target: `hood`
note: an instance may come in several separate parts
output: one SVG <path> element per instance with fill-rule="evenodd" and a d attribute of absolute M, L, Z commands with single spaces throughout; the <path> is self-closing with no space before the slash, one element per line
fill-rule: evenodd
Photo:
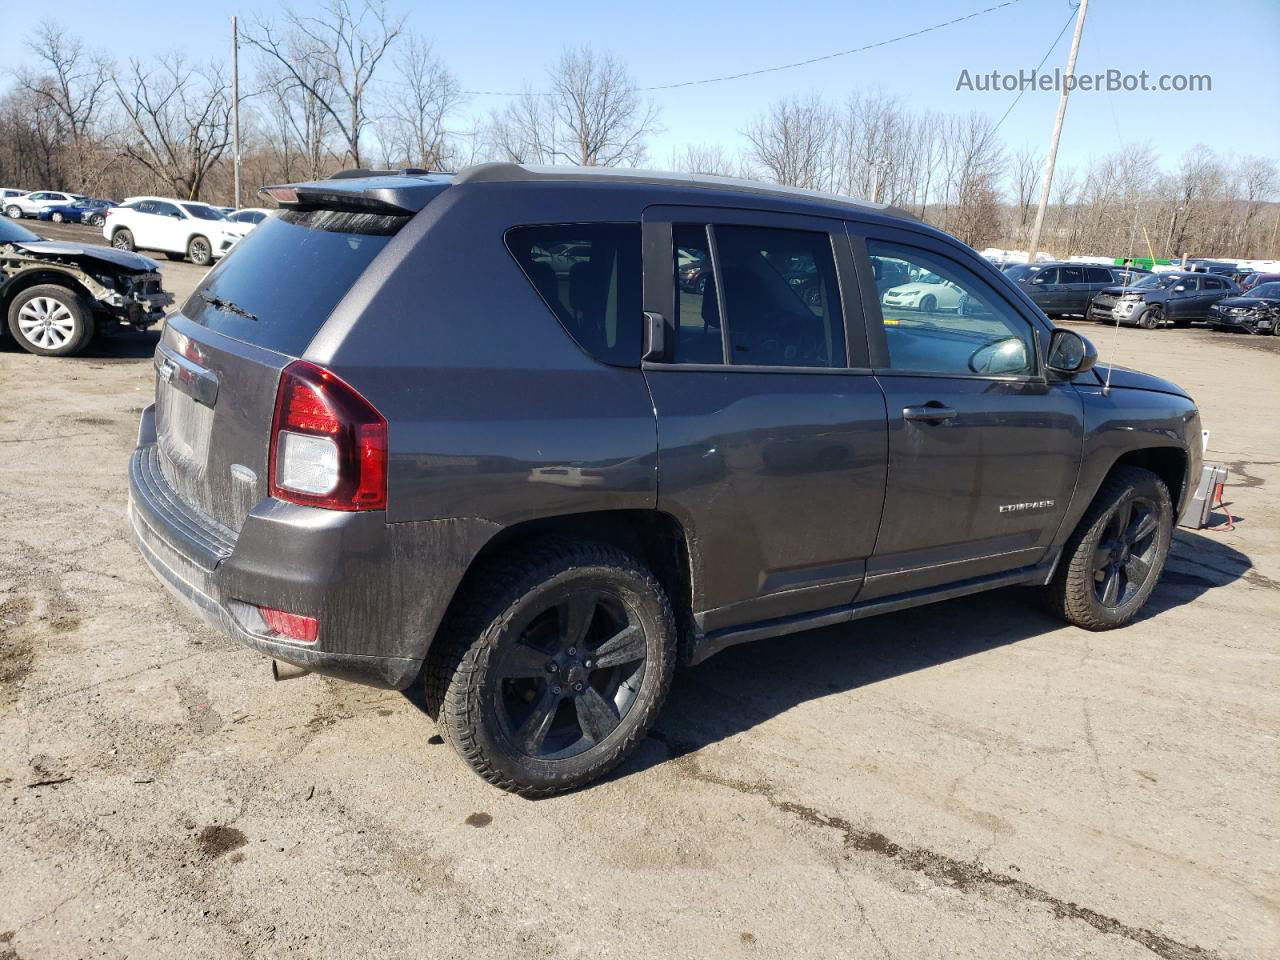
<path fill-rule="evenodd" d="M 1239 307 L 1257 309 L 1269 309 L 1280 305 L 1280 298 L 1265 298 L 1241 296 L 1225 298 L 1217 302 L 1217 307 L 1226 308 Z"/>
<path fill-rule="evenodd" d="M 142 255 L 109 247 L 81 245 L 45 240 L 19 243 L 18 247 L 37 254 L 65 257 L 81 257 L 111 264 L 118 267 L 138 272 L 153 272 L 159 270 L 159 263 Z"/>
<path fill-rule="evenodd" d="M 1093 368 L 1101 383 L 1105 383 L 1110 369 L 1110 381 L 1112 388 L 1144 390 L 1175 395 L 1191 399 L 1187 391 L 1172 382 L 1156 376 L 1121 366 L 1098 363 Z"/>

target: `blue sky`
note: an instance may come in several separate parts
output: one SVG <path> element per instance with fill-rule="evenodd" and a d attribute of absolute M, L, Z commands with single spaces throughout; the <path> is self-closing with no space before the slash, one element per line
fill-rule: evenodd
<path fill-rule="evenodd" d="M 586 44 L 613 51 L 628 63 L 638 85 L 661 84 L 737 72 L 813 57 L 887 38 L 990 6 L 1001 0 L 891 0 L 788 3 L 751 0 L 631 5 L 562 0 L 546 3 L 441 4 L 391 0 L 391 6 L 407 12 L 411 25 L 434 41 L 437 51 L 468 89 L 513 89 L 542 80 L 546 64 L 565 46 Z M 1203 142 L 1221 152 L 1280 157 L 1280 124 L 1272 115 L 1280 88 L 1280 0 L 1244 0 L 1212 5 L 1201 0 L 1166 0 L 1149 3 L 1091 0 L 1077 72 L 1129 71 L 1210 74 L 1213 90 L 1206 93 L 1073 93 L 1059 161 L 1073 166 L 1125 144 L 1151 142 L 1167 166 L 1194 143 Z M 722 141 L 736 148 L 745 122 L 777 97 L 818 91 L 837 101 L 853 90 L 882 90 L 915 109 L 1002 114 L 1016 94 L 956 91 L 959 74 L 1033 68 L 1072 12 L 1066 0 L 1023 0 L 1015 6 L 897 44 L 792 70 L 655 94 L 666 131 L 651 142 L 651 158 L 665 162 L 676 143 Z M 229 17 L 273 9 L 272 4 L 230 2 L 114 4 L 93 0 L 63 0 L 48 9 L 65 25 L 121 59 L 177 46 L 193 56 L 226 56 Z M 1047 143 L 1058 94 L 1028 91 L 1001 130 L 1011 148 Z M 0 66 L 9 67 L 27 59 L 23 26 L 39 19 L 29 3 L 0 0 Z M 1070 40 L 1069 29 L 1045 67 L 1064 65 Z M 473 96 L 467 109 L 485 112 L 501 98 Z M 311 0 L 298 0 L 297 10 L 320 6 Z"/>

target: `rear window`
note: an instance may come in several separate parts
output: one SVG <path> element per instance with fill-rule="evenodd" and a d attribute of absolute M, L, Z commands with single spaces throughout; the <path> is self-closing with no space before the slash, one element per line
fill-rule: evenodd
<path fill-rule="evenodd" d="M 334 308 L 409 217 L 325 210 L 303 212 L 287 210 L 265 220 L 242 240 L 206 277 L 182 310 L 188 318 L 222 334 L 294 356 L 301 355 Z"/>
<path fill-rule="evenodd" d="M 639 223 L 591 223 L 524 226 L 507 231 L 507 246 L 530 282 L 575 341 L 596 360 L 614 365 L 638 366 L 641 350 L 641 236 Z"/>

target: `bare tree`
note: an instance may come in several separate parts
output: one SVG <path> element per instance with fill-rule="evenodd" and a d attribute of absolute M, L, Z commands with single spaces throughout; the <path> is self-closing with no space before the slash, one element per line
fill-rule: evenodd
<path fill-rule="evenodd" d="M 150 171 L 156 178 L 171 186 L 176 194 L 197 200 L 207 175 L 230 144 L 230 104 L 228 84 L 217 64 L 202 68 L 190 66 L 180 53 L 163 56 L 156 67 L 148 68 L 135 58 L 124 76 L 116 76 L 113 81 L 119 103 L 129 119 L 130 129 L 122 148 L 124 154 Z"/>
<path fill-rule="evenodd" d="M 390 119 L 383 140 L 391 142 L 409 164 L 429 169 L 445 169 L 453 157 L 445 122 L 462 101 L 459 85 L 456 79 L 434 52 L 431 45 L 416 34 L 410 34 L 395 61 L 399 78 L 389 105 Z"/>
<path fill-rule="evenodd" d="M 491 155 L 518 162 L 545 163 L 563 162 L 586 166 L 635 166 L 645 158 L 647 137 L 658 131 L 658 108 L 637 93 L 623 64 L 611 55 L 584 48 L 565 51 L 549 69 L 550 91 L 542 92 L 528 88 L 499 111 L 492 112 L 486 130 Z"/>
<path fill-rule="evenodd" d="M 286 8 L 284 30 L 267 20 L 257 20 L 254 29 L 246 32 L 244 40 L 278 62 L 285 72 L 329 115 L 344 141 L 345 154 L 357 168 L 363 163 L 362 136 L 370 120 L 370 90 L 372 81 L 387 52 L 402 31 L 403 18 L 391 18 L 381 0 L 362 0 L 357 9 L 350 0 L 327 0 L 319 16 L 308 16 Z M 313 62 L 308 69 L 294 60 L 295 52 L 303 48 Z M 317 83 L 317 77 L 325 77 L 325 84 Z"/>
<path fill-rule="evenodd" d="M 296 34 L 287 41 L 294 64 L 293 70 L 286 69 L 274 58 L 264 57 L 260 66 L 259 81 L 265 96 L 264 109 L 272 128 L 271 144 L 281 159 L 283 179 L 294 179 L 294 166 L 299 166 L 301 175 L 310 179 L 322 177 L 334 153 L 333 142 L 336 125 L 327 104 L 332 100 L 335 90 L 334 78 L 318 57 L 311 56 L 311 40 L 300 34 Z"/>
<path fill-rule="evenodd" d="M 111 73 L 110 62 L 105 56 L 87 49 L 79 39 L 69 35 L 54 21 L 46 20 L 40 24 L 28 45 L 40 64 L 36 69 L 22 68 L 16 74 L 18 83 L 52 108 L 63 130 L 69 137 L 72 148 L 70 177 L 78 183 L 83 183 L 96 167 L 90 162 L 94 146 L 94 127 L 108 98 Z"/>
<path fill-rule="evenodd" d="M 763 116 L 749 123 L 744 134 L 750 145 L 749 159 L 763 168 L 768 178 L 780 184 L 815 189 L 828 189 L 831 185 L 831 156 L 834 121 L 831 109 L 815 94 L 804 98 L 783 99 L 774 103 Z"/>
<path fill-rule="evenodd" d="M 487 154 L 496 159 L 529 164 L 549 164 L 555 161 L 556 118 L 549 97 L 527 88 L 521 94 L 508 102 L 502 110 L 492 112 L 483 134 Z"/>
<path fill-rule="evenodd" d="M 715 143 L 709 144 L 687 144 L 680 150 L 673 150 L 670 165 L 673 170 L 714 176 L 735 177 L 742 176 L 744 172 L 741 158 L 731 155 L 722 144 Z"/>
<path fill-rule="evenodd" d="M 557 157 L 585 166 L 634 166 L 645 157 L 646 137 L 657 131 L 658 110 L 655 104 L 639 97 L 623 64 L 608 53 L 598 54 L 588 47 L 565 51 L 551 70 L 551 108 L 558 126 L 565 134 L 554 150 Z"/>
<path fill-rule="evenodd" d="M 1015 209 L 1014 222 L 1016 226 L 1013 238 L 1023 245 L 1031 223 L 1044 161 L 1039 151 L 1029 147 L 1025 147 L 1010 156 L 1009 178 Z"/>

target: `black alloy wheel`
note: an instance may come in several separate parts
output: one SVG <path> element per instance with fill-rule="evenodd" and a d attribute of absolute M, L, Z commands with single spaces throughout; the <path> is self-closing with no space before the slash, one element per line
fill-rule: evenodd
<path fill-rule="evenodd" d="M 1095 595 L 1103 606 L 1114 609 L 1121 607 L 1140 591 L 1150 577 L 1155 564 L 1158 545 L 1158 509 L 1156 504 L 1145 498 L 1135 496 L 1120 503 L 1114 514 L 1110 517 L 1094 552 Z"/>
<path fill-rule="evenodd" d="M 518 633 L 499 649 L 494 667 L 496 704 L 503 733 L 513 749 L 533 759 L 562 759 L 580 754 L 604 741 L 618 726 L 634 704 L 646 668 L 646 640 L 643 627 L 622 598 L 610 592 L 607 583 L 577 584 L 544 601 L 547 605 L 527 618 Z"/>

